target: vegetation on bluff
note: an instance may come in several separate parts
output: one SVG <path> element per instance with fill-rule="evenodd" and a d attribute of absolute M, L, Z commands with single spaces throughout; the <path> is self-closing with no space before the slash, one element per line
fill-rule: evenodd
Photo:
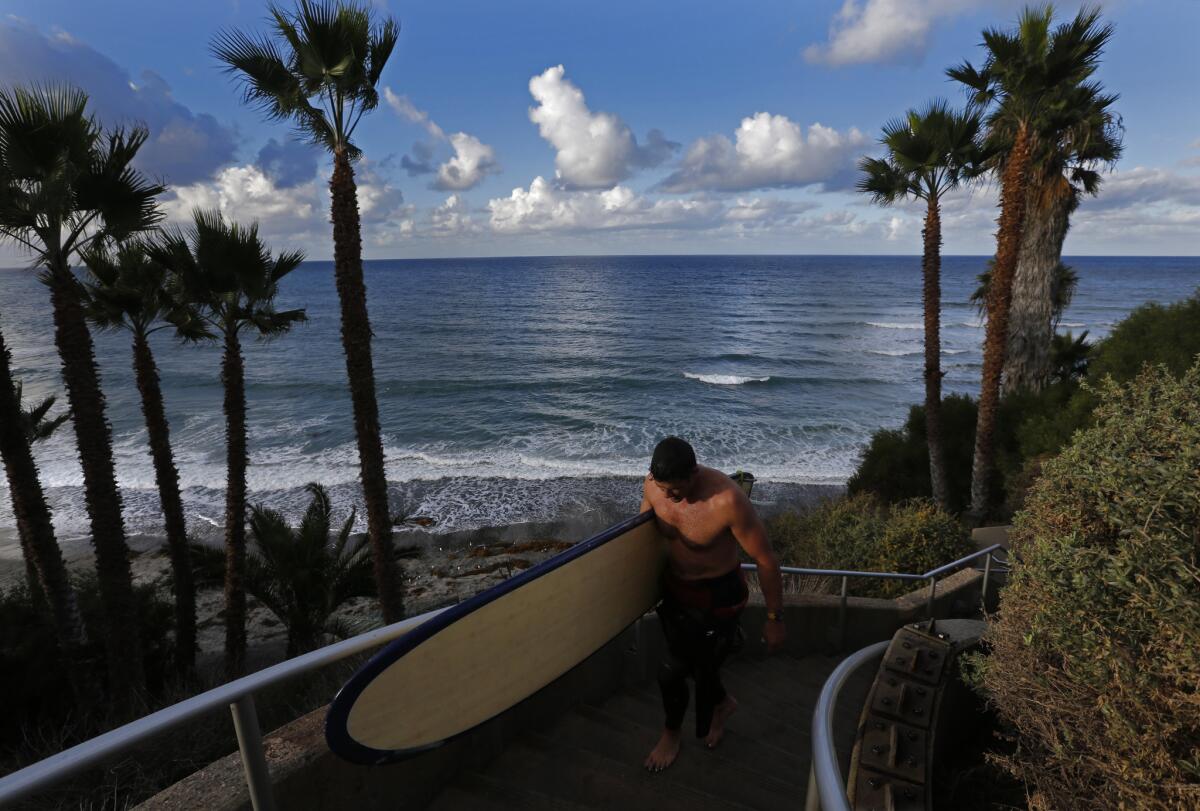
<path fill-rule="evenodd" d="M 1056 338 L 1053 381 L 1039 392 L 1025 390 L 1008 395 L 1001 401 L 997 435 L 997 475 L 992 483 L 994 503 L 999 504 L 998 518 L 1006 518 L 1021 506 L 1026 490 L 1035 479 L 1041 466 L 1068 443 L 1074 433 L 1091 425 L 1096 401 L 1095 390 L 1108 376 L 1121 383 L 1133 379 L 1145 364 L 1160 364 L 1178 377 L 1200 353 L 1200 292 L 1186 300 L 1166 305 L 1150 303 L 1141 306 L 1115 325 L 1108 336 L 1094 344 L 1085 344 L 1081 336 L 1061 335 Z M 881 429 L 874 434 L 848 486 L 850 493 L 869 492 L 890 503 L 931 495 L 922 406 L 913 406 L 902 429 Z M 950 474 L 949 509 L 953 512 L 964 510 L 970 500 L 968 487 L 976 409 L 974 400 L 957 394 L 943 400 L 943 419 L 947 430 L 946 463 Z"/>
<path fill-rule="evenodd" d="M 991 655 L 976 659 L 976 680 L 1018 736 L 1019 753 L 1001 762 L 1031 788 L 1034 809 L 1091 809 L 1102 796 L 1115 807 L 1166 809 L 1193 807 L 1200 794 L 1200 708 L 1195 699 L 1200 676 L 1200 426 L 1200 364 L 1177 378 L 1163 366 L 1150 367 L 1124 386 L 1109 379 L 1092 391 L 1099 401 L 1091 427 L 1077 434 L 1069 447 L 1045 465 L 1014 525 L 1013 541 L 1016 564 L 987 637 Z"/>

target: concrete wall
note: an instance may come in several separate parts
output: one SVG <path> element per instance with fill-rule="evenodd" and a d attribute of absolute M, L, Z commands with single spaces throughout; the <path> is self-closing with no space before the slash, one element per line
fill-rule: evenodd
<path fill-rule="evenodd" d="M 459 770 L 483 765 L 500 752 L 506 742 L 524 730 L 542 726 L 579 703 L 600 700 L 627 685 L 653 678 L 664 643 L 652 613 L 542 691 L 445 747 L 399 764 L 371 767 L 348 764 L 329 752 L 323 737 L 324 708 L 300 718 L 266 736 L 265 744 L 279 809 L 388 809 L 421 808 Z M 181 811 L 202 808 L 211 811 L 242 811 L 251 807 L 237 753 L 215 762 L 137 807 L 149 811 Z M 923 589 L 892 600 L 849 597 L 846 602 L 845 651 L 890 638 L 901 625 L 925 618 L 928 590 Z M 840 598 L 835 595 L 786 595 L 785 614 L 788 627 L 788 651 L 798 654 L 832 653 L 839 643 Z M 967 569 L 939 582 L 934 613 L 936 617 L 968 616 L 978 610 L 982 574 Z M 749 650 L 759 649 L 765 611 L 760 598 L 750 603 L 742 618 Z M 994 588 L 988 599 L 994 609 Z"/>

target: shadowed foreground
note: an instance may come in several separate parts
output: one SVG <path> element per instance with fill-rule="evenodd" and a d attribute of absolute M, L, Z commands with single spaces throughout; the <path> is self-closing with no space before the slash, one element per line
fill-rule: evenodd
<path fill-rule="evenodd" d="M 464 771 L 451 781 L 428 807 L 438 811 L 511 808 L 546 809 L 607 808 L 634 809 L 783 809 L 803 806 L 809 772 L 811 715 L 823 682 L 841 659 L 834 657 L 781 654 L 766 658 L 747 653 L 734 658 L 723 670 L 724 685 L 740 704 L 717 751 L 709 751 L 691 735 L 695 725 L 690 712 L 684 723 L 685 743 L 677 761 L 662 774 L 650 774 L 640 766 L 661 731 L 662 709 L 656 683 L 650 682 L 621 690 L 601 702 L 584 704 L 541 729 L 521 734 L 485 767 Z M 876 669 L 864 667 L 844 688 L 834 727 L 845 773 L 862 704 Z"/>

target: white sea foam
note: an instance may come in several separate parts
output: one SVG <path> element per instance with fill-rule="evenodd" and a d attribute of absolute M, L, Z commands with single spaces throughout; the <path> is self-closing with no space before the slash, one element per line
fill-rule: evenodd
<path fill-rule="evenodd" d="M 755 377 L 721 374 L 701 374 L 685 372 L 684 377 L 706 383 L 716 385 L 742 385 L 747 383 L 766 382 L 770 380 L 770 376 Z"/>
<path fill-rule="evenodd" d="M 1059 326 L 1069 328 L 1082 328 L 1087 326 L 1087 323 L 1071 322 L 1060 322 Z"/>
<path fill-rule="evenodd" d="M 923 329 L 923 324 L 919 323 L 905 322 L 872 322 L 868 321 L 867 325 L 872 327 L 886 329 L 911 330 L 918 330 Z"/>
<path fill-rule="evenodd" d="M 881 355 L 881 356 L 898 357 L 913 356 L 922 354 L 922 350 L 880 350 L 873 349 L 869 350 L 866 350 L 868 354 Z"/>

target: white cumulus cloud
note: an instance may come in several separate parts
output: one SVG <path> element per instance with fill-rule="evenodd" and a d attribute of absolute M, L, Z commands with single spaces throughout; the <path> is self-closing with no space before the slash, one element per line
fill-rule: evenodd
<path fill-rule="evenodd" d="M 217 209 L 228 219 L 239 222 L 258 222 L 264 240 L 275 250 L 300 248 L 315 259 L 330 255 L 332 238 L 329 223 L 329 192 L 325 182 L 315 177 L 307 182 L 282 186 L 258 165 L 230 166 L 220 170 L 210 180 L 170 187 L 161 204 L 168 221 L 179 224 L 189 223 L 193 208 Z M 370 240 L 375 232 L 392 229 L 412 213 L 412 207 L 405 204 L 401 192 L 376 174 L 368 163 L 359 170 L 358 198 L 365 239 Z"/>
<path fill-rule="evenodd" d="M 424 111 L 417 108 L 407 96 L 397 94 L 388 87 L 384 87 L 384 100 L 398 115 L 422 127 L 434 142 L 443 142 L 451 147 L 454 154 L 435 168 L 432 163 L 434 152 L 433 144 L 418 142 L 413 146 L 413 156 L 404 155 L 401 164 L 410 176 L 437 174 L 430 187 L 441 190 L 464 191 L 473 188 L 483 181 L 487 175 L 498 173 L 500 168 L 493 148 L 476 137 L 464 132 L 447 133 Z"/>
<path fill-rule="evenodd" d="M 983 5 L 989 0 L 845 0 L 830 24 L 829 42 L 805 48 L 805 58 L 810 62 L 838 66 L 862 63 L 885 62 L 918 62 L 927 50 L 930 30 L 939 19 L 953 16 Z"/>
<path fill-rule="evenodd" d="M 610 188 L 628 177 L 638 168 L 656 166 L 667 158 L 678 148 L 678 144 L 668 141 L 658 129 L 649 131 L 646 145 L 640 145 L 630 129 L 616 114 L 591 111 L 581 90 L 566 78 L 563 65 L 557 65 L 530 79 L 529 90 L 537 104 L 529 110 L 530 120 L 538 126 L 540 135 L 556 149 L 556 177 L 564 186 L 580 189 Z"/>
<path fill-rule="evenodd" d="M 443 190 L 465 190 L 473 188 L 481 182 L 487 174 L 497 172 L 498 168 L 493 148 L 471 135 L 460 132 L 449 135 L 449 141 L 455 152 L 454 156 L 439 167 L 434 187 Z"/>
<path fill-rule="evenodd" d="M 496 198 L 488 201 L 490 227 L 500 233 L 551 231 L 632 229 L 672 226 L 681 227 L 696 226 L 714 222 L 723 211 L 718 202 L 703 200 L 650 200 L 621 185 L 603 191 L 562 189 L 540 176 L 532 181 L 528 189 L 515 188 L 507 198 Z"/>
<path fill-rule="evenodd" d="M 721 134 L 699 139 L 689 146 L 679 168 L 659 184 L 662 190 L 670 192 L 687 192 L 699 190 L 738 191 L 762 188 L 796 187 L 839 180 L 852 170 L 854 159 L 867 144 L 867 138 L 854 127 L 843 133 L 815 122 L 806 130 L 785 116 L 760 112 L 743 119 L 735 134 L 735 142 Z"/>

